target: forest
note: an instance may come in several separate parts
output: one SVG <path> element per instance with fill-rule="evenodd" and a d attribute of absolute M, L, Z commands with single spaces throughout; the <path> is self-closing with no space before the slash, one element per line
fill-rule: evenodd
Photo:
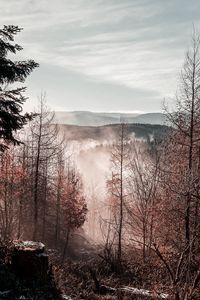
<path fill-rule="evenodd" d="M 11 58 L 23 48 L 14 42 L 15 36 L 22 30 L 17 26 L 4 26 L 0 31 L 0 219 L 0 299 L 66 299 L 70 300 L 93 299 L 111 300 L 140 299 L 164 299 L 185 300 L 200 299 L 200 130 L 200 36 L 194 31 L 180 76 L 180 83 L 176 97 L 176 109 L 171 112 L 166 106 L 164 111 L 169 125 L 132 124 L 124 123 L 92 127 L 84 127 L 56 124 L 53 113 L 48 106 L 48 99 L 43 92 L 38 101 L 38 106 L 33 113 L 23 113 L 23 106 L 26 100 L 26 88 L 17 85 L 24 82 L 31 72 L 39 66 L 34 60 L 17 61 Z"/>

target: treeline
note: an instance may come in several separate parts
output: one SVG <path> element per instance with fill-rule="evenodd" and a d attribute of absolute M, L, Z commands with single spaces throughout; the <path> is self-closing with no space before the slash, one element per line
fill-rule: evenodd
<path fill-rule="evenodd" d="M 118 124 L 111 124 L 100 126 L 85 126 L 67 125 L 59 124 L 63 131 L 64 131 L 68 134 L 67 139 L 73 141 L 74 137 L 79 141 L 90 139 L 101 142 L 106 141 L 111 144 L 113 140 L 117 139 L 118 133 Z M 131 124 L 127 124 L 127 129 L 129 134 L 133 136 L 137 139 L 144 139 L 147 143 L 151 144 L 153 140 L 160 142 L 167 134 L 170 130 L 170 127 L 166 125 L 139 124 L 133 124 L 129 123 Z"/>
<path fill-rule="evenodd" d="M 68 245 L 70 234 L 84 223 L 87 210 L 81 179 L 69 154 L 67 151 L 64 139 L 60 134 L 56 125 L 52 125 L 53 117 L 53 113 L 49 112 L 45 104 L 44 99 L 41 99 L 38 111 L 35 117 L 20 134 L 20 140 L 24 142 L 20 146 L 11 147 L 0 154 L 0 235 L 2 240 L 25 239 L 40 240 L 55 248 L 62 247 L 64 259 Z"/>

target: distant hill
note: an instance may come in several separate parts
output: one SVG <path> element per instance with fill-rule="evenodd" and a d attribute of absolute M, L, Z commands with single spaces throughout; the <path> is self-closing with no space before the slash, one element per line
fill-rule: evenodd
<path fill-rule="evenodd" d="M 134 117 L 134 123 L 152 124 L 158 124 L 163 125 L 161 124 L 166 124 L 167 120 L 165 114 L 161 113 L 148 113 L 144 114 L 138 115 Z"/>
<path fill-rule="evenodd" d="M 118 136 L 119 128 L 119 124 L 113 124 L 101 126 L 84 126 L 70 125 L 60 124 L 59 126 L 61 130 L 65 135 L 68 140 L 74 140 L 81 141 L 91 139 L 99 142 L 108 141 L 110 142 Z M 164 135 L 170 130 L 170 127 L 163 125 L 140 124 L 128 124 L 128 133 L 136 138 L 146 140 L 144 141 L 150 142 L 153 140 L 159 140 L 163 139 Z"/>
<path fill-rule="evenodd" d="M 126 113 L 111 113 L 83 111 L 76 111 L 70 112 L 58 111 L 56 112 L 55 113 L 55 119 L 56 123 L 61 124 L 65 124 L 81 126 L 100 126 L 110 124 L 118 124 L 122 121 L 128 123 L 133 123 L 154 124 L 158 124 L 162 125 L 166 123 L 166 118 L 164 114 L 162 113 L 148 113 L 144 114 Z"/>

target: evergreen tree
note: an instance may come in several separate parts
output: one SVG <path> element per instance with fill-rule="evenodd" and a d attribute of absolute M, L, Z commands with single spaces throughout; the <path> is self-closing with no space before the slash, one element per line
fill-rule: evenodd
<path fill-rule="evenodd" d="M 16 131 L 22 128 L 34 115 L 26 113 L 23 115 L 22 110 L 23 105 L 27 98 L 23 95 L 27 87 L 11 87 L 12 84 L 19 82 L 23 83 L 28 75 L 31 73 L 34 68 L 38 67 L 38 65 L 34 60 L 20 61 L 14 61 L 10 59 L 9 54 L 15 54 L 23 49 L 20 45 L 14 43 L 14 39 L 15 35 L 21 31 L 22 29 L 17 26 L 10 25 L 8 26 L 4 26 L 3 29 L 0 29 L 0 151 L 4 151 L 10 143 L 15 145 L 20 143 L 19 139 L 17 139 L 15 135 Z"/>

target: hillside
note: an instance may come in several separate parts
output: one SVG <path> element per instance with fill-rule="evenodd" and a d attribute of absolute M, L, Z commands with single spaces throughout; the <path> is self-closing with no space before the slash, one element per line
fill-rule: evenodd
<path fill-rule="evenodd" d="M 134 117 L 134 123 L 152 124 L 158 124 L 163 125 L 161 124 L 166 124 L 167 120 L 165 115 L 162 113 L 148 113 L 144 114 L 138 115 Z"/>
<path fill-rule="evenodd" d="M 79 140 L 79 141 L 83 140 L 92 139 L 98 141 L 112 140 L 118 136 L 118 129 L 119 124 L 113 124 L 102 126 L 82 126 L 70 125 L 60 124 L 59 126 L 64 133 L 68 140 Z M 135 138 L 142 139 L 149 141 L 153 139 L 158 139 L 162 138 L 165 133 L 169 130 L 169 127 L 162 125 L 140 124 L 128 124 L 128 129 L 129 135 L 134 135 Z"/>

